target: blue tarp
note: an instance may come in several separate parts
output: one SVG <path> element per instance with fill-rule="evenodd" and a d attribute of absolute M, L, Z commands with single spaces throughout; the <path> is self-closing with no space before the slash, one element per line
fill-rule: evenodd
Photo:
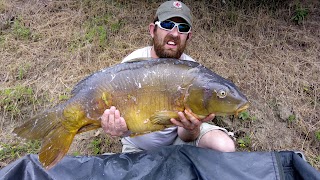
<path fill-rule="evenodd" d="M 242 152 L 224 153 L 216 151 L 184 145 L 170 146 L 151 151 L 144 151 L 136 153 L 121 153 L 112 155 L 92 156 L 67 156 L 60 162 L 50 170 L 45 170 L 39 162 L 37 155 L 31 154 L 19 159 L 0 170 L 0 179 L 12 180 L 29 179 L 36 180 L 55 179 L 60 180 L 77 179 L 81 180 L 94 179 L 109 179 L 113 180 L 120 179 L 143 179 L 147 180 L 160 179 L 186 180 L 193 179 L 206 179 L 210 180 L 214 179 L 251 180 L 293 180 L 297 179 L 320 180 L 320 172 L 311 166 L 297 154 L 291 151 L 273 152 Z"/>

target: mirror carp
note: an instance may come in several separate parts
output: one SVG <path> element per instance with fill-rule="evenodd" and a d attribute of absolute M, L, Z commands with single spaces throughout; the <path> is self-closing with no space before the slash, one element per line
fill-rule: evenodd
<path fill-rule="evenodd" d="M 72 96 L 69 100 L 60 104 L 37 115 L 18 127 L 14 129 L 14 133 L 21 137 L 28 139 L 38 139 L 42 140 L 42 144 L 39 154 L 39 159 L 45 168 L 49 169 L 61 160 L 68 151 L 75 135 L 87 131 L 96 129 L 101 127 L 100 118 L 104 111 L 112 106 L 117 107 L 120 111 L 126 122 L 128 129 L 135 135 L 161 130 L 172 125 L 170 121 L 171 118 L 178 118 L 178 112 L 187 109 L 195 116 L 201 119 L 212 113 L 216 115 L 236 115 L 249 107 L 249 103 L 247 99 L 238 89 L 235 84 L 213 72 L 199 63 L 190 61 L 174 59 L 135 59 L 134 62 L 121 63 L 102 70 L 92 74 L 79 82 L 71 92 Z"/>

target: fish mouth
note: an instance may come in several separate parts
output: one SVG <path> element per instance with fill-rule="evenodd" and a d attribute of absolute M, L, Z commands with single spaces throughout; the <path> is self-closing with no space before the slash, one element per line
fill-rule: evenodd
<path fill-rule="evenodd" d="M 243 112 L 244 111 L 250 106 L 249 102 L 246 103 L 238 108 L 235 113 L 236 118 L 237 117 L 239 113 Z"/>

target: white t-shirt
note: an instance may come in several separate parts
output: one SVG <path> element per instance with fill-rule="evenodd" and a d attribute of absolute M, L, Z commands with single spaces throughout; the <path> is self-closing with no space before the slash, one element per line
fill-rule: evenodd
<path fill-rule="evenodd" d="M 124 138 L 138 148 L 145 150 L 150 150 L 155 149 L 162 146 L 167 146 L 173 144 L 173 143 L 177 136 L 177 127 L 175 126 L 173 127 L 167 128 L 161 131 L 152 132 L 150 133 L 134 137 L 124 137 Z M 124 58 L 122 62 L 126 62 L 136 58 L 146 58 L 151 57 L 151 52 L 152 46 L 148 46 L 143 48 L 142 48 L 135 51 L 130 54 L 126 57 Z M 180 58 L 182 60 L 196 61 L 191 58 L 191 57 L 183 53 Z"/>

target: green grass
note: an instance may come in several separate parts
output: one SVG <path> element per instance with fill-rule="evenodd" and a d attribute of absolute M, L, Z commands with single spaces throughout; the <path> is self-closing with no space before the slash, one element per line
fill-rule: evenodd
<path fill-rule="evenodd" d="M 122 21 L 115 18 L 111 15 L 108 14 L 99 16 L 91 18 L 90 18 L 84 23 L 83 27 L 85 30 L 84 34 L 82 34 L 78 33 L 74 35 L 74 40 L 70 43 L 69 48 L 70 51 L 73 51 L 78 48 L 86 46 L 87 44 L 91 44 L 102 48 L 106 46 L 109 42 L 108 36 L 112 35 L 110 34 L 118 33 L 121 28 L 123 25 Z"/>
<path fill-rule="evenodd" d="M 30 28 L 27 27 L 23 24 L 21 19 L 18 18 L 14 21 L 13 26 L 13 30 L 12 32 L 15 37 L 15 38 L 23 40 L 26 40 L 31 39 L 31 32 Z"/>
<path fill-rule="evenodd" d="M 315 132 L 315 136 L 318 141 L 320 141 L 320 130 L 319 130 Z"/>
<path fill-rule="evenodd" d="M 82 154 L 78 151 L 74 151 L 76 152 L 73 152 L 73 156 L 78 156 Z"/>
<path fill-rule="evenodd" d="M 238 144 L 240 148 L 249 148 L 249 147 L 251 143 L 251 139 L 249 135 L 245 135 L 243 138 L 239 138 L 237 141 Z"/>
<path fill-rule="evenodd" d="M 97 155 L 102 154 L 108 152 L 113 152 L 118 150 L 113 149 L 117 147 L 114 147 L 115 143 L 113 139 L 107 135 L 100 135 L 93 137 L 90 141 L 90 143 L 88 147 L 89 151 L 90 151 L 89 154 Z"/>
<path fill-rule="evenodd" d="M 40 40 L 41 38 L 42 37 L 38 34 L 32 31 L 29 27 L 24 24 L 22 19 L 18 17 L 18 18 L 15 19 L 13 23 L 12 28 L 11 34 L 17 39 L 22 40 L 26 40 L 24 41 L 30 40 L 34 42 L 36 42 Z"/>
<path fill-rule="evenodd" d="M 305 19 L 309 12 L 307 8 L 301 7 L 303 6 L 299 3 L 298 2 L 295 6 L 295 10 L 293 15 L 291 19 L 293 21 L 297 24 L 301 24 Z"/>
<path fill-rule="evenodd" d="M 27 143 L 19 143 L 11 144 L 1 143 L 0 141 L 0 161 L 4 161 L 7 159 L 15 159 L 25 155 L 26 154 L 34 154 L 38 153 L 39 150 L 41 145 L 40 146 L 40 141 L 34 140 L 30 141 L 25 142 Z"/>
<path fill-rule="evenodd" d="M 291 123 L 295 121 L 296 120 L 296 116 L 294 115 L 289 115 L 288 119 L 289 123 Z"/>
<path fill-rule="evenodd" d="M 0 35 L 0 45 L 3 45 L 5 42 L 5 36 L 4 35 Z"/>
<path fill-rule="evenodd" d="M 94 155 L 102 154 L 103 153 L 101 147 L 102 140 L 99 138 L 95 138 L 95 139 L 91 141 L 91 149 Z"/>
<path fill-rule="evenodd" d="M 59 95 L 59 101 L 69 100 L 68 99 L 70 98 L 69 95 L 63 94 L 61 95 Z"/>
<path fill-rule="evenodd" d="M 20 113 L 21 109 L 24 105 L 32 103 L 32 104 L 36 101 L 33 95 L 34 95 L 33 89 L 31 87 L 21 86 L 20 85 L 15 87 L 1 90 L 0 91 L 0 96 L 2 97 L 0 100 L 0 109 L 2 109 L 5 111 L 9 112 L 14 116 L 18 115 Z"/>
<path fill-rule="evenodd" d="M 255 121 L 256 119 L 256 117 L 251 115 L 250 114 L 248 111 L 244 111 L 240 113 L 238 118 L 241 120 L 246 121 Z"/>
<path fill-rule="evenodd" d="M 18 80 L 22 80 L 26 77 L 26 73 L 28 72 L 30 68 L 30 64 L 27 64 L 23 66 L 18 68 L 18 71 L 16 77 Z"/>
<path fill-rule="evenodd" d="M 7 7 L 6 6 L 4 0 L 0 0 L 0 13 L 4 13 Z"/>

